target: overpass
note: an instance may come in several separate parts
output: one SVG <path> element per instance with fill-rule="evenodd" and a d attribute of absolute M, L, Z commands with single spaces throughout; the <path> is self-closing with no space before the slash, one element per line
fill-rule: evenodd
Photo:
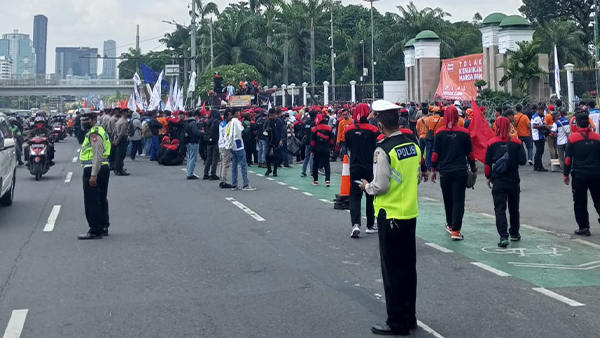
<path fill-rule="evenodd" d="M 133 80 L 117 80 L 95 79 L 86 80 L 78 79 L 46 80 L 32 80 L 0 80 L 0 96 L 87 96 L 89 92 L 96 96 L 107 96 L 114 95 L 119 91 L 125 95 L 129 95 L 133 90 Z"/>

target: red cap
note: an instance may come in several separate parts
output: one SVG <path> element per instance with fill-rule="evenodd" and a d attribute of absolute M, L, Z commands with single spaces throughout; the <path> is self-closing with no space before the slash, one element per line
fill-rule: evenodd
<path fill-rule="evenodd" d="M 548 110 L 554 111 L 555 110 L 555 106 L 553 105 L 549 105 L 548 108 Z"/>

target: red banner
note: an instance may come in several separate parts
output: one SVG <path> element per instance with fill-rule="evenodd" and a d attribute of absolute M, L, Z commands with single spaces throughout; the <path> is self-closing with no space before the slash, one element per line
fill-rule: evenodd
<path fill-rule="evenodd" d="M 477 87 L 473 84 L 478 80 L 483 80 L 483 53 L 478 54 L 473 54 L 451 59 L 442 60 L 442 64 L 440 76 L 440 80 L 435 97 L 452 100 L 472 100 L 477 98 Z"/>

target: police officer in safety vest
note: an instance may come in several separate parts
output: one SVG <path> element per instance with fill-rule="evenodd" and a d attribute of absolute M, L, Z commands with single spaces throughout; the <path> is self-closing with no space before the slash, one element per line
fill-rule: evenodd
<path fill-rule="evenodd" d="M 87 221 L 89 225 L 88 233 L 77 236 L 80 240 L 99 239 L 108 235 L 109 221 L 109 215 L 107 195 L 109 182 L 110 172 L 108 164 L 108 156 L 110 155 L 111 147 L 110 139 L 107 133 L 103 127 L 97 125 L 97 113 L 87 112 L 81 115 L 81 127 L 86 133 L 80 152 L 80 159 L 83 169 L 83 185 L 85 212 Z"/>
<path fill-rule="evenodd" d="M 417 285 L 416 262 L 416 219 L 418 215 L 418 182 L 428 180 L 427 170 L 418 143 L 414 135 L 403 133 L 399 128 L 399 119 L 400 107 L 388 101 L 380 100 L 373 103 L 373 110 L 378 112 L 379 131 L 386 137 L 379 142 L 374 155 L 374 178 L 370 183 L 362 179 L 361 189 L 371 195 L 375 195 L 374 204 L 378 224 L 381 264 L 388 318 L 385 324 L 373 325 L 371 332 L 382 335 L 409 335 L 411 329 L 416 329 L 417 325 L 415 310 Z"/>

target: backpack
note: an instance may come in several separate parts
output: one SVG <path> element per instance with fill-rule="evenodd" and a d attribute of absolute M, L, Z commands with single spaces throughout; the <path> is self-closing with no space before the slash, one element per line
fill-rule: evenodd
<path fill-rule="evenodd" d="M 129 137 L 133 137 L 135 135 L 135 131 L 139 128 L 134 127 L 134 123 L 132 122 L 135 120 L 131 120 L 128 125 L 128 135 Z"/>
<path fill-rule="evenodd" d="M 506 147 L 506 150 L 504 154 L 492 164 L 492 172 L 499 174 L 503 174 L 507 172 L 508 168 L 509 156 L 509 147 L 510 149 L 511 138 L 509 137 Z"/>
<path fill-rule="evenodd" d="M 149 125 L 149 122 L 148 122 L 143 126 L 142 131 L 142 133 L 145 138 L 151 138 L 153 135 Z"/>
<path fill-rule="evenodd" d="M 426 128 L 427 126 L 426 140 L 433 140 L 435 136 L 435 130 L 437 127 L 437 126 L 441 120 L 441 117 L 440 117 L 434 127 L 433 130 L 430 130 L 426 124 Z"/>

